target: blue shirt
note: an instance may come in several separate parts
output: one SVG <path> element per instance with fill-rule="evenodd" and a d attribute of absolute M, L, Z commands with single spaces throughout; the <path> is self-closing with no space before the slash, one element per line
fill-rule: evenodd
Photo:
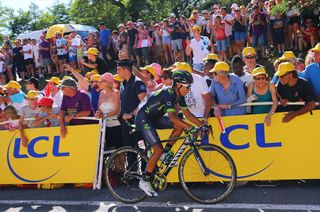
<path fill-rule="evenodd" d="M 99 32 L 99 37 L 101 44 L 103 47 L 107 47 L 109 42 L 109 38 L 111 34 L 111 31 L 109 29 L 105 29 L 105 30 Z"/>
<path fill-rule="evenodd" d="M 96 112 L 98 108 L 98 103 L 100 92 L 101 91 L 96 91 L 96 89 L 93 89 L 89 84 L 88 92 L 89 90 L 89 95 L 91 104 L 93 108 L 94 112 Z"/>
<path fill-rule="evenodd" d="M 315 94 L 317 99 L 318 98 L 320 97 L 320 64 L 318 63 L 313 63 L 306 67 L 306 68 L 304 72 L 303 73 L 302 77 L 308 81 L 312 86 Z"/>
<path fill-rule="evenodd" d="M 232 108 L 230 109 L 225 109 L 221 111 L 222 115 L 222 116 L 226 116 L 241 115 L 246 113 L 246 107 L 241 107 L 236 105 L 242 104 L 246 102 L 246 97 L 242 81 L 241 80 L 238 76 L 233 75 L 229 75 L 230 83 L 230 87 L 226 90 L 224 90 L 223 85 L 219 83 L 212 79 L 211 85 L 209 90 L 211 95 L 215 100 L 218 104 L 231 104 Z"/>

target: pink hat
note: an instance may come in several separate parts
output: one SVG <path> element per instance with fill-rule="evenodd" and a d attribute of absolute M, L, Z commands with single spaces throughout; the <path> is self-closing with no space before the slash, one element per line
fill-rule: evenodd
<path fill-rule="evenodd" d="M 157 63 L 153 63 L 149 66 L 152 66 L 156 71 L 156 73 L 159 77 L 161 75 L 161 71 L 162 69 L 161 65 L 160 65 Z"/>
<path fill-rule="evenodd" d="M 110 73 L 105 73 L 102 75 L 101 76 L 100 80 L 102 81 L 106 81 L 112 83 L 114 83 L 114 76 Z"/>

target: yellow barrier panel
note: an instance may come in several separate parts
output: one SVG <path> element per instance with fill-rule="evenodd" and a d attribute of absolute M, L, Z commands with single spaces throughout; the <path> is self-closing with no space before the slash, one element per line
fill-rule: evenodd
<path fill-rule="evenodd" d="M 222 135 L 217 118 L 209 118 L 209 124 L 213 125 L 215 139 L 210 138 L 209 142 L 222 147 L 231 155 L 236 165 L 239 180 L 251 181 L 252 180 L 278 180 L 301 179 L 320 179 L 320 171 L 319 167 L 320 156 L 318 152 L 320 148 L 320 139 L 318 136 L 320 129 L 319 119 L 320 115 L 320 111 L 313 111 L 313 116 L 309 113 L 302 116 L 297 117 L 288 123 L 282 123 L 283 113 L 277 113 L 272 116 L 272 122 L 270 127 L 264 125 L 265 114 L 261 115 L 250 115 L 227 117 L 223 117 L 223 122 L 226 129 L 226 133 Z M 169 174 L 167 178 L 169 182 L 178 182 L 178 171 L 176 166 Z M 161 139 L 167 139 L 170 134 L 171 130 L 161 130 L 159 132 Z M 178 141 L 173 150 L 177 153 L 177 148 L 182 141 Z"/>
<path fill-rule="evenodd" d="M 60 127 L 27 129 L 25 131 L 29 141 L 28 149 L 22 146 L 20 136 L 18 131 L 11 132 L 7 131 L 0 131 L 0 184 L 16 184 L 39 183 L 87 183 L 95 181 L 100 129 L 100 124 L 89 125 L 73 126 L 67 127 L 68 133 L 65 139 L 60 138 Z"/>

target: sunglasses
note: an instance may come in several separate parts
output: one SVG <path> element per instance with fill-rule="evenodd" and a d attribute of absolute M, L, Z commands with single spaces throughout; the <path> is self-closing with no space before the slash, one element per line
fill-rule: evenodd
<path fill-rule="evenodd" d="M 185 88 L 189 89 L 191 88 L 191 84 L 180 84 L 182 85 L 178 88 L 181 89 L 183 87 L 187 87 Z"/>
<path fill-rule="evenodd" d="M 284 75 L 282 76 L 279 76 L 279 78 L 283 78 L 290 74 L 292 72 L 289 72 Z"/>
<path fill-rule="evenodd" d="M 99 83 L 99 81 L 90 81 L 91 85 L 93 83 Z"/>
<path fill-rule="evenodd" d="M 265 80 L 267 78 L 265 77 L 255 77 L 254 80 Z"/>
<path fill-rule="evenodd" d="M 253 56 L 247 56 L 244 58 L 249 59 L 255 59 L 257 57 Z"/>

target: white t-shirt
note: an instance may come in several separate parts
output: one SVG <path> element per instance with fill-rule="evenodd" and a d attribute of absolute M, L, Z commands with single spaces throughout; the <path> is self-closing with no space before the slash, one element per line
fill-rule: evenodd
<path fill-rule="evenodd" d="M 0 73 L 3 73 L 4 72 L 4 68 L 5 62 L 0 60 Z"/>
<path fill-rule="evenodd" d="M 59 38 L 61 39 L 56 39 L 56 46 L 59 47 L 65 46 L 67 43 L 65 39 L 63 38 Z M 67 50 L 64 48 L 57 48 L 57 55 L 61 55 L 59 56 L 67 54 Z"/>
<path fill-rule="evenodd" d="M 230 25 L 226 23 L 225 24 L 225 32 L 226 36 L 231 36 L 232 34 L 232 29 L 233 25 L 232 24 Z M 229 14 L 225 14 L 227 15 L 222 19 L 225 21 L 232 22 L 234 19 L 234 17 Z"/>
<path fill-rule="evenodd" d="M 194 82 L 191 84 L 191 88 L 190 90 L 185 97 L 185 100 L 189 110 L 193 114 L 197 117 L 204 117 L 205 107 L 205 102 L 202 96 L 203 95 L 209 93 L 209 89 L 206 82 L 204 78 L 196 74 L 192 74 Z"/>
<path fill-rule="evenodd" d="M 249 83 L 254 81 L 253 78 L 253 77 L 250 73 L 246 72 L 244 72 L 244 75 L 240 76 L 242 77 L 239 77 L 245 86 L 248 87 Z M 236 76 L 238 76 L 233 73 L 230 74 Z"/>
<path fill-rule="evenodd" d="M 31 59 L 33 59 L 33 50 L 32 52 L 33 48 L 32 45 L 28 44 L 24 45 L 23 46 L 23 51 L 26 52 L 30 50 L 31 50 L 31 53 L 24 53 L 24 60 Z"/>
<path fill-rule="evenodd" d="M 81 44 L 81 37 L 78 35 L 77 35 L 72 39 L 71 44 L 73 46 L 80 46 Z"/>
<path fill-rule="evenodd" d="M 189 47 L 192 49 L 194 57 L 193 58 L 193 62 L 194 64 L 198 64 L 203 63 L 202 59 L 203 59 L 209 54 L 208 47 L 211 43 L 211 42 L 208 37 L 204 36 L 201 36 L 201 38 L 198 42 L 195 38 L 191 40 Z"/>
<path fill-rule="evenodd" d="M 56 94 L 55 96 L 50 95 L 50 98 L 54 99 L 53 100 L 53 105 L 56 105 L 58 109 L 59 113 L 60 112 L 61 104 L 62 104 L 63 94 L 61 90 L 59 90 Z"/>

